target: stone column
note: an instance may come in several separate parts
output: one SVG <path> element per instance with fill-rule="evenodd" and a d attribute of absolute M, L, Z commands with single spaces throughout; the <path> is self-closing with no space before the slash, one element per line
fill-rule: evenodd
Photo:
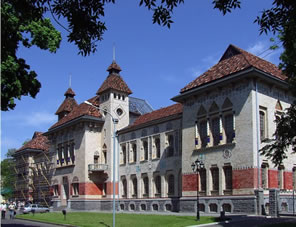
<path fill-rule="evenodd" d="M 270 189 L 269 192 L 269 215 L 272 217 L 278 217 L 279 215 L 279 191 L 281 190 L 277 189 Z"/>

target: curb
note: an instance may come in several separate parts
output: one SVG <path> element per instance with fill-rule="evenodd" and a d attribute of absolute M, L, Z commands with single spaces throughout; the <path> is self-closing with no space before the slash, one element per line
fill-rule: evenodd
<path fill-rule="evenodd" d="M 186 226 L 187 227 L 200 227 L 213 225 L 222 224 L 228 224 L 229 222 L 229 220 L 221 222 L 215 222 L 203 224 L 196 225 Z"/>

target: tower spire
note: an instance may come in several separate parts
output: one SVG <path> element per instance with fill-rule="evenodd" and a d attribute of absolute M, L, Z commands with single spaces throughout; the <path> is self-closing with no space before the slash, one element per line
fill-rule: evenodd
<path fill-rule="evenodd" d="M 71 88 L 71 78 L 72 76 L 70 72 L 69 77 L 69 88 Z"/>
<path fill-rule="evenodd" d="M 116 52 L 115 47 L 115 43 L 113 43 L 113 62 L 114 62 L 117 60 L 115 59 L 116 55 L 115 57 Z"/>

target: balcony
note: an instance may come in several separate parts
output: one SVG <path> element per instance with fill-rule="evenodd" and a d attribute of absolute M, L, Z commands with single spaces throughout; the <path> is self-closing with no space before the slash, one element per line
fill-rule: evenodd
<path fill-rule="evenodd" d="M 108 165 L 104 164 L 89 164 L 88 167 L 88 171 L 91 172 L 97 172 L 104 171 L 108 169 Z"/>

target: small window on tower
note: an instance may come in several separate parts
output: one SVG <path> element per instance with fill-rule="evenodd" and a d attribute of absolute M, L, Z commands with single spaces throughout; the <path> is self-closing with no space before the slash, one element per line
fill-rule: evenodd
<path fill-rule="evenodd" d="M 121 116 L 123 114 L 123 110 L 120 108 L 119 107 L 116 111 L 118 116 Z"/>

